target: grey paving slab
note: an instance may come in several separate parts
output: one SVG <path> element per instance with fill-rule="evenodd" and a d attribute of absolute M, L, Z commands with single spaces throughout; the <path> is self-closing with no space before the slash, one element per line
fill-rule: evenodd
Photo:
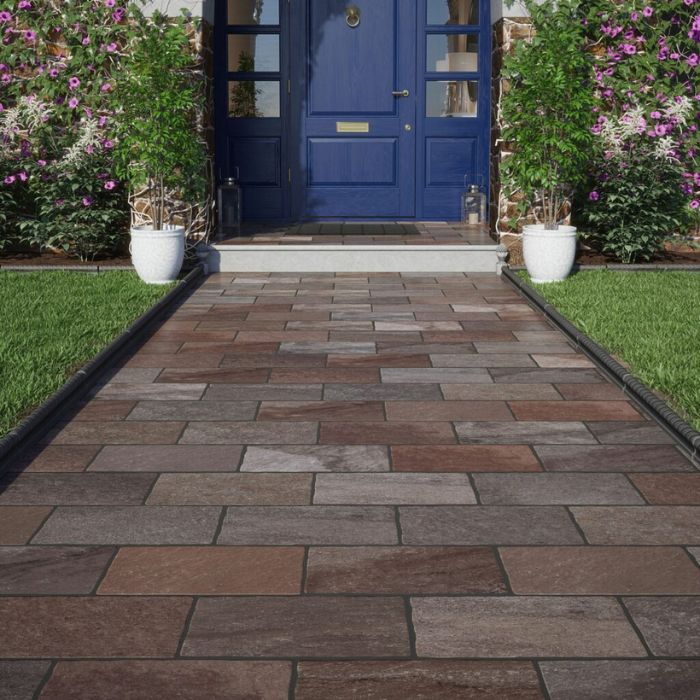
<path fill-rule="evenodd" d="M 439 384 L 417 383 L 419 384 L 329 384 L 324 386 L 323 397 L 325 401 L 386 401 L 441 400 L 442 396 Z"/>
<path fill-rule="evenodd" d="M 189 423 L 180 440 L 181 444 L 201 444 L 205 445 L 226 444 L 313 444 L 317 443 L 318 424 L 314 422 L 275 422 L 271 421 L 257 422 L 193 422 Z"/>
<path fill-rule="evenodd" d="M 32 540 L 32 544 L 98 544 L 143 545 L 208 544 L 213 541 L 222 509 L 215 507 L 127 506 L 81 506 L 77 507 L 57 507 Z"/>
<path fill-rule="evenodd" d="M 415 545 L 530 545 L 582 544 L 583 540 L 564 507 L 550 506 L 536 507 L 528 506 L 441 506 L 429 507 L 411 506 L 399 507 L 403 543 Z"/>
<path fill-rule="evenodd" d="M 137 400 L 146 400 L 150 399 L 161 400 L 197 400 L 201 398 L 206 387 L 205 383 L 176 383 L 172 384 L 162 383 L 153 383 L 151 384 L 108 384 L 97 390 L 95 397 L 108 399 L 121 398 Z"/>
<path fill-rule="evenodd" d="M 676 657 L 696 657 L 700 661 L 700 596 L 628 598 L 622 600 L 654 655 Z"/>
<path fill-rule="evenodd" d="M 267 384 L 245 385 L 233 385 L 217 384 L 209 387 L 203 397 L 204 401 L 250 401 L 279 400 L 306 401 L 321 400 L 323 392 L 323 384 Z"/>
<path fill-rule="evenodd" d="M 526 421 L 506 422 L 479 421 L 475 422 L 455 422 L 455 429 L 461 443 L 493 443 L 508 444 L 529 443 L 570 444 L 597 444 L 594 437 L 582 422 L 572 421 Z"/>
<path fill-rule="evenodd" d="M 419 369 L 407 368 L 390 368 L 381 370 L 381 378 L 383 383 L 392 384 L 484 384 L 491 384 L 492 380 L 487 370 L 482 368 L 423 368 Z"/>
<path fill-rule="evenodd" d="M 150 472 L 197 472 L 230 471 L 237 469 L 244 447 L 233 445 L 220 446 L 204 445 L 128 445 L 112 446 L 108 445 L 102 448 L 88 468 L 89 471 L 104 471 L 127 472 L 135 471 Z"/>
<path fill-rule="evenodd" d="M 288 545 L 314 544 L 351 545 L 399 544 L 394 509 L 389 507 L 351 506 L 313 506 L 291 507 L 236 507 L 228 509 L 217 542 L 219 544 L 252 545 L 265 545 L 269 544 Z"/>
<path fill-rule="evenodd" d="M 297 446 L 282 445 L 278 446 L 251 446 L 247 448 L 241 467 L 241 472 L 390 472 L 388 450 L 385 446 L 369 445 L 343 445 Z"/>
<path fill-rule="evenodd" d="M 259 402 L 252 401 L 140 401 L 128 416 L 126 420 L 169 421 L 229 421 L 254 420 Z"/>

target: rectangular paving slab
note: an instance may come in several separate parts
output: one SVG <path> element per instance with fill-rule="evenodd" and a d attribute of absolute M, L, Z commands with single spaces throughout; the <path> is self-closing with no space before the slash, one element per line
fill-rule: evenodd
<path fill-rule="evenodd" d="M 237 468 L 243 450 L 241 446 L 180 445 L 154 446 L 133 445 L 109 446 L 104 447 L 90 465 L 89 471 L 108 471 L 125 472 L 132 471 L 155 472 L 202 472 L 231 471 Z"/>
<path fill-rule="evenodd" d="M 374 445 L 343 445 L 297 446 L 283 445 L 279 446 L 251 446 L 247 448 L 241 467 L 241 472 L 385 472 L 390 471 L 388 452 L 386 447 Z"/>
<path fill-rule="evenodd" d="M 488 657 L 497 658 L 530 657 L 645 657 L 646 652 L 618 602 L 612 598 L 573 597 L 465 598 L 411 598 L 416 640 L 416 650 L 419 657 Z"/>
<path fill-rule="evenodd" d="M 185 657 L 200 656 L 342 658 L 409 657 L 410 649 L 404 600 L 396 597 L 305 597 L 212 598 L 201 599 L 197 602 L 182 652 Z"/>

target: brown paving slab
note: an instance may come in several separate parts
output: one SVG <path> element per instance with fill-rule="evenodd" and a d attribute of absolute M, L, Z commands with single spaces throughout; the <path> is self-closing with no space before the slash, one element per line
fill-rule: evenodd
<path fill-rule="evenodd" d="M 381 381 L 385 383 L 402 384 L 424 383 L 433 384 L 491 384 L 492 380 L 487 370 L 483 368 L 417 368 L 388 368 L 381 370 Z"/>
<path fill-rule="evenodd" d="M 700 569 L 693 564 L 683 549 L 676 547 L 589 547 L 501 547 L 500 552 L 513 592 L 520 595 L 669 595 L 700 594 Z"/>
<path fill-rule="evenodd" d="M 329 341 L 371 342 L 376 343 L 389 341 L 399 343 L 419 343 L 423 340 L 419 332 L 370 332 L 348 331 L 331 331 L 329 335 Z"/>
<path fill-rule="evenodd" d="M 201 444 L 205 445 L 226 444 L 315 444 L 317 440 L 318 423 L 312 422 L 280 422 L 267 421 L 263 422 L 190 422 L 180 440 L 180 444 Z"/>
<path fill-rule="evenodd" d="M 493 368 L 490 372 L 496 383 L 511 384 L 535 384 L 550 383 L 554 384 L 565 383 L 577 383 L 592 384 L 601 383 L 605 381 L 601 374 L 595 369 L 558 369 L 506 367 Z"/>
<path fill-rule="evenodd" d="M 387 419 L 391 421 L 413 421 L 417 420 L 430 421 L 457 421 L 461 420 L 510 421 L 513 417 L 505 402 L 489 401 L 416 401 L 412 402 L 387 402 L 386 407 Z"/>
<path fill-rule="evenodd" d="M 443 597 L 438 598 L 412 598 L 413 621 L 416 634 L 416 649 L 419 657 L 490 657 L 497 658 L 522 657 L 642 657 L 647 654 L 617 601 L 611 598 L 572 597 L 489 597 L 455 598 Z"/>
<path fill-rule="evenodd" d="M 537 700 L 543 697 L 539 689 L 537 676 L 530 662 L 499 662 L 422 660 L 416 661 L 313 662 L 304 660 L 299 664 L 295 698 L 299 700 L 355 700 L 360 697 L 369 700 L 404 700 L 408 698 L 438 700 L 453 700 L 458 697 L 482 700 Z"/>
<path fill-rule="evenodd" d="M 700 473 L 687 474 L 667 473 L 660 473 L 656 474 L 630 474 L 630 479 L 641 492 L 648 502 L 655 505 L 700 505 Z"/>
<path fill-rule="evenodd" d="M 290 506 L 284 507 L 236 507 L 228 508 L 217 542 L 219 544 L 260 545 L 398 545 L 398 539 L 394 508 L 375 506 Z"/>
<path fill-rule="evenodd" d="M 14 547 L 0 547 L 0 595 L 25 595 L 90 594 L 105 570 L 114 552 L 113 547 Z"/>
<path fill-rule="evenodd" d="M 108 384 L 98 390 L 95 396 L 100 399 L 114 399 L 143 400 L 153 399 L 160 400 L 199 400 L 206 389 L 206 384 L 173 383 L 169 384 L 159 383 L 149 384 Z"/>
<path fill-rule="evenodd" d="M 492 549 L 477 547 L 403 547 L 311 547 L 308 560 L 305 589 L 306 593 L 427 594 L 493 594 L 506 592 L 506 585 Z"/>
<path fill-rule="evenodd" d="M 361 331 L 373 331 L 374 327 L 371 321 L 367 320 L 351 320 L 347 321 L 337 320 L 328 321 L 308 320 L 303 321 L 300 320 L 296 321 L 288 321 L 286 324 L 286 330 L 320 330 Z"/>
<path fill-rule="evenodd" d="M 90 466 L 89 471 L 110 471 L 127 472 L 132 471 L 155 472 L 198 472 L 231 471 L 237 468 L 243 450 L 242 446 L 168 445 L 134 445 L 112 446 L 108 445 L 101 450 Z"/>
<path fill-rule="evenodd" d="M 658 700 L 665 697 L 677 700 L 697 700 L 697 689 L 700 685 L 700 661 L 666 660 L 623 660 L 617 661 L 604 660 L 600 661 L 544 661 L 539 664 L 547 689 L 552 700 L 598 700 L 604 697 L 619 700 Z"/>
<path fill-rule="evenodd" d="M 643 421 L 644 419 L 633 407 L 628 401 L 568 401 L 515 401 L 510 403 L 510 407 L 518 420 L 532 421 L 541 420 L 573 420 L 586 421 L 595 420 L 618 421 Z"/>
<path fill-rule="evenodd" d="M 374 325 L 376 331 L 456 331 L 461 332 L 465 329 L 456 321 L 423 321 L 397 320 L 395 321 L 376 321 Z"/>
<path fill-rule="evenodd" d="M 214 368 L 219 367 L 224 357 L 223 353 L 207 353 L 197 354 L 193 353 L 177 354 L 143 354 L 139 353 L 128 361 L 126 367 L 131 367 L 184 368 Z"/>
<path fill-rule="evenodd" d="M 641 422 L 619 423 L 610 421 L 594 422 L 589 421 L 588 426 L 591 431 L 602 444 L 658 445 L 663 444 L 675 444 L 673 438 L 657 424 L 649 421 Z"/>
<path fill-rule="evenodd" d="M 101 448 L 97 446 L 63 446 L 53 445 L 44 448 L 39 451 L 35 449 L 26 454 L 22 454 L 9 465 L 9 471 L 46 472 L 83 472 Z"/>
<path fill-rule="evenodd" d="M 270 383 L 293 384 L 301 384 L 330 383 L 367 384 L 378 383 L 380 379 L 379 370 L 371 368 L 336 368 L 302 369 L 292 368 L 294 369 L 273 369 L 270 378 Z"/>
<path fill-rule="evenodd" d="M 407 446 L 392 446 L 391 451 L 394 471 L 415 472 L 501 472 L 541 471 L 541 466 L 530 448 L 524 445 L 471 445 L 437 446 L 405 445 Z"/>
<path fill-rule="evenodd" d="M 247 448 L 241 467 L 241 472 L 389 472 L 390 468 L 387 448 L 382 446 L 346 445 L 299 446 L 251 446 Z"/>
<path fill-rule="evenodd" d="M 142 401 L 136 404 L 134 409 L 129 415 L 127 420 L 148 421 L 204 421 L 223 421 L 254 420 L 259 403 L 253 401 Z"/>
<path fill-rule="evenodd" d="M 433 367 L 452 368 L 457 368 L 482 367 L 486 368 L 503 367 L 535 367 L 534 363 L 529 355 L 511 355 L 505 354 L 501 355 L 481 354 L 435 354 L 430 356 Z"/>
<path fill-rule="evenodd" d="M 435 506 L 431 507 L 413 506 L 401 506 L 399 510 L 403 544 L 412 545 L 558 545 L 583 543 L 581 536 L 564 508 L 551 506 L 534 507 L 522 506 Z"/>
<path fill-rule="evenodd" d="M 329 367 L 409 367 L 414 368 L 427 367 L 431 366 L 429 354 L 383 354 L 379 355 L 355 355 L 329 354 L 327 363 Z"/>
<path fill-rule="evenodd" d="M 164 341 L 150 340 L 140 347 L 138 351 L 139 355 L 148 354 L 173 354 L 178 351 L 182 344 L 181 342 L 175 341 Z"/>
<path fill-rule="evenodd" d="M 531 505 L 644 504 L 643 500 L 623 474 L 587 474 L 541 473 L 539 474 L 478 474 L 473 477 L 481 503 L 499 505 Z"/>
<path fill-rule="evenodd" d="M 224 474 L 220 473 L 212 474 L 198 473 L 200 474 L 164 474 L 159 477 L 147 500 L 147 505 L 304 505 L 310 503 L 312 478 L 311 474 L 260 474 L 246 473 Z"/>
<path fill-rule="evenodd" d="M 321 423 L 319 444 L 448 444 L 457 442 L 450 423 L 432 422 L 389 422 L 383 423 L 358 421 L 351 423 Z"/>
<path fill-rule="evenodd" d="M 539 367 L 546 368 L 582 368 L 595 367 L 595 364 L 584 355 L 558 354 L 551 353 L 549 354 L 533 354 L 532 357 Z"/>
<path fill-rule="evenodd" d="M 137 505 L 142 503 L 155 480 L 155 474 L 118 474 L 28 473 L 16 475 L 11 474 L 0 479 L 0 504 L 5 505 Z"/>
<path fill-rule="evenodd" d="M 222 509 L 215 507 L 125 506 L 86 506 L 82 507 L 57 507 L 32 540 L 32 544 L 134 544 L 138 545 L 157 544 L 208 544 L 213 541 Z"/>
<path fill-rule="evenodd" d="M 566 400 L 573 401 L 619 401 L 625 399 L 625 395 L 622 390 L 610 383 L 594 384 L 581 384 L 559 383 L 554 386 Z"/>
<path fill-rule="evenodd" d="M 691 545 L 700 544 L 700 506 L 602 506 L 600 507 L 575 507 L 570 510 L 591 544 L 664 545 Z"/>
<path fill-rule="evenodd" d="M 34 660 L 30 661 L 0 661 L 0 700 L 33 700 L 36 691 L 50 668 L 50 662 L 45 660 Z"/>
<path fill-rule="evenodd" d="M 185 422 L 169 422 L 121 421 L 119 422 L 108 422 L 70 423 L 64 426 L 53 439 L 52 443 L 57 445 L 66 444 L 175 444 L 185 426 Z"/>
<path fill-rule="evenodd" d="M 563 334 L 561 332 L 549 329 L 550 330 L 522 331 L 518 331 L 514 333 L 517 339 L 521 342 L 562 342 L 563 338 Z"/>
<path fill-rule="evenodd" d="M 193 369 L 172 368 L 163 370 L 158 379 L 158 383 L 202 383 L 249 384 L 264 383 L 268 380 L 269 370 L 249 368 L 242 369 L 237 368 Z"/>
<path fill-rule="evenodd" d="M 324 367 L 326 364 L 326 355 L 321 354 L 317 355 L 308 355 L 289 353 L 269 353 L 256 355 L 238 354 L 232 355 L 230 354 L 224 355 L 221 363 L 221 367 L 255 368 L 298 367 Z"/>
<path fill-rule="evenodd" d="M 507 330 L 475 330 L 469 329 L 461 332 L 433 332 L 429 331 L 422 334 L 425 341 L 429 343 L 455 343 L 500 342 L 507 343 L 515 340 L 511 331 Z"/>
<path fill-rule="evenodd" d="M 442 395 L 438 384 L 362 384 L 358 385 L 342 384 L 332 384 L 324 386 L 323 395 L 325 400 L 336 401 L 382 401 L 399 400 L 404 401 L 427 400 L 442 400 Z"/>
<path fill-rule="evenodd" d="M 475 504 L 476 499 L 467 474 L 436 474 L 394 473 L 356 474 L 319 474 L 315 482 L 313 503 L 318 504 L 356 504 L 379 505 L 406 504 L 426 505 L 449 504 Z"/>
<path fill-rule="evenodd" d="M 283 385 L 279 384 L 235 385 L 217 384 L 209 387 L 203 397 L 203 401 L 246 401 L 283 400 L 308 401 L 321 400 L 323 393 L 323 384 L 303 385 L 296 384 L 290 385 Z"/>
<path fill-rule="evenodd" d="M 475 342 L 475 347 L 478 353 L 495 354 L 507 353 L 524 354 L 530 355 L 535 354 L 574 354 L 575 350 L 565 342 L 562 337 L 562 341 L 558 343 L 528 343 L 518 342 L 513 339 L 513 342 L 502 342 L 480 341 Z M 567 376 L 567 370 L 562 370 L 562 376 Z M 520 373 L 515 373 L 516 377 Z M 534 372 L 538 370 L 531 370 Z"/>
<path fill-rule="evenodd" d="M 106 372 L 103 378 L 104 383 L 121 384 L 137 384 L 153 382 L 161 372 L 161 368 L 124 368 L 120 369 L 116 368 Z"/>
<path fill-rule="evenodd" d="M 501 401 L 526 400 L 557 400 L 561 397 L 551 384 L 543 383 L 541 384 L 492 384 L 486 385 L 446 384 L 441 387 L 442 393 L 446 400 L 462 400 L 471 401 L 478 400 Z"/>
<path fill-rule="evenodd" d="M 184 656 L 302 657 L 349 658 L 387 657 L 408 657 L 410 653 L 407 624 L 403 599 L 396 597 L 300 597 L 215 598 L 201 599 L 197 602 L 182 652 Z"/>
<path fill-rule="evenodd" d="M 328 331 L 302 331 L 284 330 L 282 331 L 242 331 L 237 334 L 235 342 L 238 343 L 278 342 L 282 343 L 303 342 L 324 342 L 328 340 Z"/>
<path fill-rule="evenodd" d="M 293 595 L 301 592 L 304 549 L 300 547 L 128 547 L 120 549 L 98 591 L 99 595 Z"/>
<path fill-rule="evenodd" d="M 261 320 L 256 321 L 234 320 L 227 316 L 221 315 L 214 317 L 210 315 L 204 315 L 197 328 L 201 330 L 216 330 L 221 329 L 243 331 L 284 331 L 285 325 L 284 321 Z M 240 340 L 242 335 L 239 331 L 234 342 L 245 342 Z"/>
<path fill-rule="evenodd" d="M 51 512 L 51 507 L 19 506 L 0 506 L 0 545 L 22 545 L 28 542 Z"/>
<path fill-rule="evenodd" d="M 191 604 L 188 598 L 168 598 L 48 597 L 0 598 L 0 626 L 3 630 L 3 654 L 10 658 L 52 657 L 57 658 L 84 657 L 148 657 L 171 656 L 175 654 Z"/>
<path fill-rule="evenodd" d="M 591 472 L 602 471 L 659 472 L 672 471 L 695 471 L 689 461 L 672 445 L 655 445 L 645 446 L 623 445 L 578 445 L 561 446 L 551 445 L 538 445 L 534 448 L 546 471 L 578 471 Z"/>
<path fill-rule="evenodd" d="M 93 400 L 82 406 L 73 414 L 67 414 L 67 420 L 88 421 L 114 421 L 123 420 L 128 415 L 135 405 L 136 401 L 118 400 Z"/>
<path fill-rule="evenodd" d="M 287 700 L 291 674 L 291 664 L 287 662 L 180 660 L 132 661 L 66 661 L 58 663 L 41 696 L 42 700 L 93 700 L 98 697 L 102 700 L 140 700 L 156 698 L 189 700 Z"/>
<path fill-rule="evenodd" d="M 314 402 L 270 402 L 262 402 L 257 419 L 263 421 L 280 421 L 284 420 L 295 421 L 353 421 L 362 420 L 385 421 L 384 403 L 367 401 L 343 402 L 318 401 Z"/>
<path fill-rule="evenodd" d="M 226 355 L 249 355 L 274 354 L 278 352 L 279 348 L 279 343 L 252 343 L 236 344 L 232 342 L 197 342 L 191 341 L 183 344 L 178 354 L 183 355 L 207 353 L 220 353 Z"/>
<path fill-rule="evenodd" d="M 691 597 L 625 598 L 624 603 L 653 654 L 659 656 L 669 656 L 700 657 L 700 598 L 696 595 Z"/>
<path fill-rule="evenodd" d="M 499 443 L 503 444 L 524 443 L 575 444 L 597 444 L 595 439 L 582 422 L 572 421 L 535 421 L 497 422 L 486 421 L 482 422 L 455 422 L 455 429 L 461 443 Z"/>

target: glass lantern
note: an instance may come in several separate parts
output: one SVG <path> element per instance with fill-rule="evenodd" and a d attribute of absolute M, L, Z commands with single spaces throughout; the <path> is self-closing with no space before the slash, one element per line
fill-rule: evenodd
<path fill-rule="evenodd" d="M 218 235 L 223 238 L 239 236 L 241 232 L 242 212 L 242 192 L 239 181 L 237 177 L 228 177 L 219 185 L 217 202 L 218 206 Z"/>
<path fill-rule="evenodd" d="M 487 216 L 487 198 L 485 193 L 481 187 L 477 184 L 467 184 L 465 179 L 465 191 L 462 196 L 462 223 L 469 225 L 485 225 L 488 223 Z"/>

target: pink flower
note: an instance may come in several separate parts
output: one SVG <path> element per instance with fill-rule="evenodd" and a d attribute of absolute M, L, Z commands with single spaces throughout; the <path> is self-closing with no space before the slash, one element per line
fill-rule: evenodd
<path fill-rule="evenodd" d="M 19 4 L 18 5 L 18 9 L 23 10 L 27 9 L 31 9 L 32 6 L 30 1 L 28 0 L 20 0 Z"/>
<path fill-rule="evenodd" d="M 113 141 L 109 140 L 105 140 L 102 145 L 105 150 L 109 150 L 113 148 L 115 146 L 114 145 Z"/>
<path fill-rule="evenodd" d="M 589 193 L 589 200 L 594 202 L 599 201 L 600 197 L 600 194 L 596 191 L 594 190 Z"/>
<path fill-rule="evenodd" d="M 98 122 L 99 127 L 104 127 L 106 126 L 108 122 L 108 118 L 104 116 L 100 116 Z"/>
<path fill-rule="evenodd" d="M 695 199 L 690 202 L 690 208 L 694 210 L 696 210 L 700 208 L 700 200 Z"/>
<path fill-rule="evenodd" d="M 113 43 L 108 44 L 106 48 L 107 52 L 112 53 L 116 51 L 118 47 L 117 43 L 111 42 Z"/>
<path fill-rule="evenodd" d="M 37 165 L 42 168 L 46 166 L 47 162 L 46 160 L 40 159 L 37 161 Z"/>
<path fill-rule="evenodd" d="M 30 43 L 35 41 L 36 39 L 36 33 L 32 30 L 25 30 L 24 33 L 24 38 L 26 42 Z"/>
<path fill-rule="evenodd" d="M 75 109 L 79 105 L 79 101 L 78 98 L 74 97 L 69 100 L 68 105 L 71 109 Z"/>
<path fill-rule="evenodd" d="M 22 171 L 17 174 L 20 181 L 25 182 L 30 178 L 26 172 L 27 171 Z"/>
<path fill-rule="evenodd" d="M 86 37 L 83 37 L 82 42 L 81 40 L 82 45 L 86 46 L 89 45 L 91 40 L 90 39 L 88 36 L 84 36 Z"/>
<path fill-rule="evenodd" d="M 4 183 L 8 185 L 12 184 L 16 181 L 16 177 L 13 175 L 9 175 L 4 178 Z"/>
<path fill-rule="evenodd" d="M 652 16 L 654 11 L 652 7 L 647 6 L 643 9 L 642 13 L 644 17 L 648 18 Z"/>
<path fill-rule="evenodd" d="M 73 90 L 77 89 L 80 85 L 81 84 L 79 79 L 77 76 L 73 76 L 69 79 L 68 84 L 70 89 Z"/>
<path fill-rule="evenodd" d="M 10 12 L 5 10 L 4 11 L 0 11 L 0 23 L 8 23 L 12 21 L 12 16 Z"/>
<path fill-rule="evenodd" d="M 104 185 L 104 189 L 110 191 L 114 190 L 116 188 L 117 184 L 114 180 L 107 180 Z"/>
<path fill-rule="evenodd" d="M 94 201 L 91 197 L 87 196 L 82 198 L 82 203 L 84 207 L 90 207 L 94 202 Z"/>
<path fill-rule="evenodd" d="M 111 91 L 112 87 L 111 84 L 107 83 L 103 83 L 100 89 L 102 93 Z"/>
<path fill-rule="evenodd" d="M 104 4 L 105 4 L 106 7 L 110 8 L 114 7 L 115 3 L 115 0 L 105 0 Z"/>

